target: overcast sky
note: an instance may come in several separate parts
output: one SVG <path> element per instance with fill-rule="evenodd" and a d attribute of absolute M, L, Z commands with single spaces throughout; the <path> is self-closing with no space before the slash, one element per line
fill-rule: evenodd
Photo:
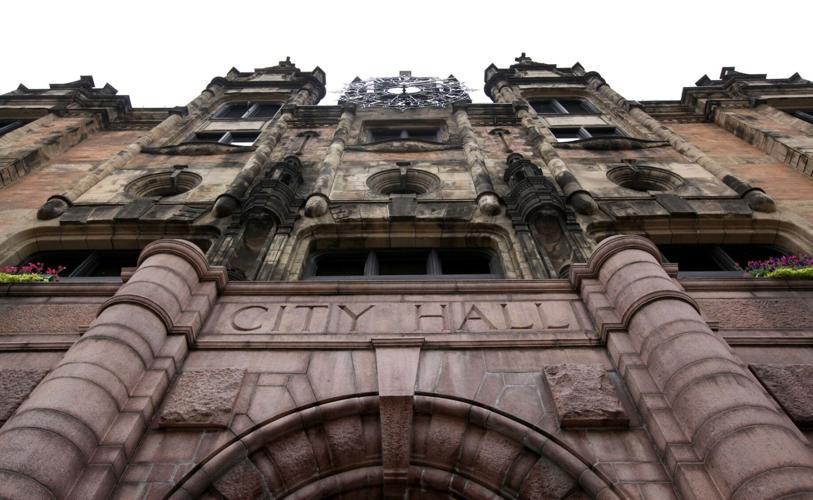
<path fill-rule="evenodd" d="M 92 74 L 98 87 L 109 81 L 137 107 L 183 106 L 196 96 L 214 76 L 223 75 L 233 66 L 242 71 L 273 65 L 288 56 L 304 71 L 319 66 L 327 73 L 328 95 L 322 103 L 334 103 L 342 87 L 354 77 L 389 76 L 407 69 L 420 76 L 455 76 L 471 88 L 474 102 L 487 102 L 482 90 L 484 69 L 491 63 L 507 68 L 523 50 L 537 61 L 571 67 L 578 60 L 586 69 L 597 71 L 622 95 L 634 100 L 679 99 L 682 87 L 691 85 L 704 74 L 717 79 L 721 66 L 736 66 L 738 70 L 784 78 L 796 72 L 813 80 L 810 28 L 813 2 L 805 1 L 621 1 L 525 1 L 453 2 L 414 0 L 355 1 L 270 1 L 210 0 L 69 1 L 5 2 L 2 9 L 4 46 L 0 93 L 13 90 L 20 82 L 32 89 L 74 80 L 83 74 Z"/>

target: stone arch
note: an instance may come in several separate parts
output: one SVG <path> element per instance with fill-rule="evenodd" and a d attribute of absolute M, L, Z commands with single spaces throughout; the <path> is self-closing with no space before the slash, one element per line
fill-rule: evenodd
<path fill-rule="evenodd" d="M 246 430 L 216 450 L 180 479 L 167 498 L 378 498 L 403 495 L 408 491 L 411 498 L 539 498 L 543 499 L 624 498 L 607 478 L 556 437 L 505 413 L 478 403 L 448 396 L 418 392 L 405 412 L 411 413 L 412 424 L 406 432 L 397 425 L 381 425 L 389 411 L 387 399 L 374 393 L 357 394 L 314 403 L 273 417 Z M 406 463 L 397 463 L 404 451 L 408 456 Z M 393 447 L 399 435 L 405 439 Z"/>

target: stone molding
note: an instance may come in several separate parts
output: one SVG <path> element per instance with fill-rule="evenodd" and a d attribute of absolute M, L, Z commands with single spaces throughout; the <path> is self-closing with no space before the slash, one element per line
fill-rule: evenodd
<path fill-rule="evenodd" d="M 533 466 L 542 464 L 548 474 L 559 474 L 568 479 L 571 491 L 581 491 L 594 498 L 627 498 L 602 472 L 557 438 L 538 428 L 524 423 L 514 417 L 475 402 L 426 393 L 416 393 L 410 414 L 442 416 L 446 421 L 459 421 L 466 424 L 461 428 L 479 428 L 478 432 L 491 433 L 532 454 L 535 459 L 521 466 L 529 470 L 525 473 L 533 477 Z M 310 427 L 325 425 L 357 415 L 374 415 L 379 412 L 379 396 L 368 393 L 348 396 L 340 399 L 310 405 L 276 416 L 245 431 L 222 446 L 187 473 L 168 494 L 166 498 L 179 499 L 196 498 L 204 494 L 213 483 L 275 440 L 305 432 Z M 404 480 L 412 484 L 422 475 L 417 472 L 423 468 L 436 478 L 444 477 L 460 479 L 443 483 L 442 492 L 450 492 L 469 483 L 468 489 L 456 492 L 468 498 L 482 499 L 500 496 L 502 488 L 511 489 L 510 485 L 502 482 L 492 469 L 477 468 L 479 457 L 489 453 L 488 445 L 473 442 L 466 445 L 465 436 L 454 464 L 435 464 L 421 460 L 421 452 L 412 450 L 409 467 Z M 322 471 L 323 479 L 300 480 L 291 488 L 280 493 L 295 498 L 310 498 L 323 496 L 331 492 L 344 491 L 364 485 L 363 478 L 374 478 L 375 485 L 386 481 L 386 471 L 379 466 L 354 466 L 346 464 L 343 471 Z M 528 485 L 529 488 L 547 488 L 544 483 Z M 512 474 L 511 483 L 524 476 Z M 531 490 L 538 496 L 545 490 Z M 439 472 L 445 470 L 455 470 L 453 474 Z M 514 497 L 520 492 L 512 491 Z M 504 470 L 510 470 L 509 463 Z"/>

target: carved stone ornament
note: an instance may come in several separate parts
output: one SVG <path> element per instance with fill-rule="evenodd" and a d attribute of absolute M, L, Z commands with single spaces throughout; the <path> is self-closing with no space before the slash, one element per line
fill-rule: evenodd
<path fill-rule="evenodd" d="M 456 103 L 467 103 L 471 102 L 466 88 L 452 75 L 445 79 L 434 77 L 413 77 L 410 71 L 402 71 L 398 77 L 379 77 L 363 80 L 358 77 L 345 87 L 344 93 L 339 100 L 339 104 L 352 103 L 364 108 L 371 107 L 385 107 L 404 111 L 408 109 L 427 107 L 442 107 Z"/>

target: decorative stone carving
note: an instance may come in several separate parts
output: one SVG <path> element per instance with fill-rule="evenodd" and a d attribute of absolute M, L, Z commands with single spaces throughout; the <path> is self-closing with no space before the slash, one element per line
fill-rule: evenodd
<path fill-rule="evenodd" d="M 566 363 L 556 365 L 546 366 L 543 371 L 552 392 L 561 427 L 577 427 L 616 426 L 627 425 L 629 420 L 607 371 L 598 365 L 591 365 Z"/>
<path fill-rule="evenodd" d="M 750 366 L 757 377 L 779 403 L 797 425 L 808 427 L 813 427 L 813 383 L 813 365 L 775 365 L 759 364 Z"/>
<path fill-rule="evenodd" d="M 0 427 L 6 422 L 42 379 L 47 374 L 48 370 L 40 369 L 6 369 L 0 371 Z"/>
<path fill-rule="evenodd" d="M 124 191 L 137 198 L 146 197 L 162 197 L 175 195 L 190 191 L 199 185 L 202 180 L 201 176 L 192 172 L 186 171 L 186 165 L 177 165 L 170 171 L 157 172 L 140 177 L 128 183 Z"/>
<path fill-rule="evenodd" d="M 619 186 L 629 189 L 639 191 L 673 191 L 684 183 L 684 179 L 678 175 L 668 170 L 651 166 L 631 164 L 624 164 L 615 166 L 609 169 L 606 174 L 608 179 Z"/>
<path fill-rule="evenodd" d="M 244 369 L 219 369 L 189 370 L 181 373 L 169 394 L 160 415 L 159 426 L 166 427 L 221 428 L 228 426 L 231 418 L 234 404 L 243 380 Z"/>

